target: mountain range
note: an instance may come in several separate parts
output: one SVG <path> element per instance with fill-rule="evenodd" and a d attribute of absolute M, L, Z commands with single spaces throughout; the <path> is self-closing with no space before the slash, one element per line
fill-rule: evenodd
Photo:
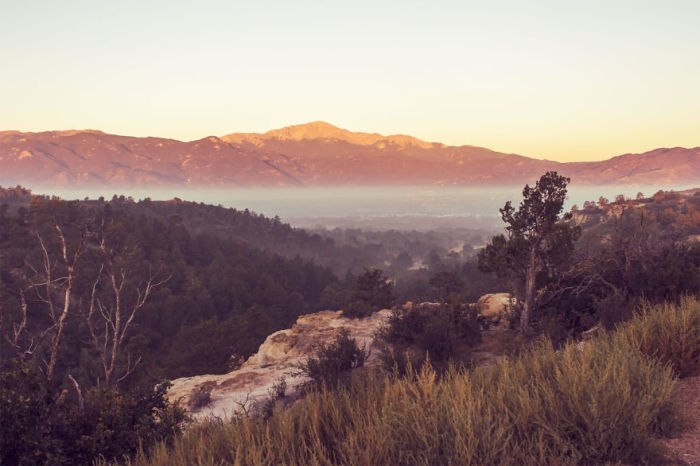
<path fill-rule="evenodd" d="M 384 136 L 376 133 L 351 132 L 324 122 L 314 122 L 261 133 L 236 133 L 186 142 L 166 138 L 119 136 L 93 130 L 34 132 L 0 131 L 0 184 L 8 185 L 73 187 L 114 186 L 216 186 L 257 187 L 388 185 L 510 185 L 531 182 L 548 169 L 570 177 L 575 184 L 656 185 L 670 186 L 700 183 L 700 148 L 662 148 L 639 154 L 626 154 L 595 162 L 557 162 L 498 152 L 475 146 L 453 146 L 423 141 L 407 135 Z"/>

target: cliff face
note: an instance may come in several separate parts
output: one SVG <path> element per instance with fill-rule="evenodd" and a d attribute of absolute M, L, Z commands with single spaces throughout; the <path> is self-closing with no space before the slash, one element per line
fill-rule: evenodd
<path fill-rule="evenodd" d="M 371 351 L 368 364 L 376 363 L 378 359 L 378 350 L 372 347 L 374 336 L 377 330 L 386 323 L 391 311 L 382 310 L 366 318 L 360 319 L 349 319 L 342 316 L 342 311 L 324 311 L 299 317 L 291 329 L 282 330 L 269 335 L 256 354 L 250 357 L 240 368 L 223 375 L 205 375 L 175 379 L 168 395 L 170 400 L 179 401 L 183 406 L 187 406 L 193 394 L 203 387 L 211 388 L 211 403 L 191 414 L 196 418 L 215 416 L 223 418 L 228 417 L 244 409 L 249 409 L 253 403 L 262 401 L 269 397 L 274 384 L 284 377 L 287 385 L 286 394 L 293 395 L 307 379 L 297 374 L 296 367 L 315 351 L 319 345 L 326 345 L 333 341 L 343 327 L 348 330 L 351 338 L 355 338 L 359 346 Z"/>

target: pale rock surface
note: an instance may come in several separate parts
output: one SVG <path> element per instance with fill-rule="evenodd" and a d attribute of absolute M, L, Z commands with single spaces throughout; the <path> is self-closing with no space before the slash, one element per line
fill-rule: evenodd
<path fill-rule="evenodd" d="M 477 302 L 477 307 L 480 315 L 484 317 L 488 321 L 494 324 L 507 327 L 508 324 L 507 317 L 512 312 L 517 300 L 509 293 L 493 293 L 481 296 Z"/>
<path fill-rule="evenodd" d="M 280 330 L 268 336 L 256 354 L 252 355 L 240 368 L 226 374 L 218 375 L 204 375 L 175 379 L 168 393 L 168 398 L 186 407 L 191 394 L 204 384 L 212 387 L 211 396 L 212 402 L 207 406 L 190 414 L 196 418 L 216 417 L 227 418 L 241 411 L 243 405 L 248 409 L 253 403 L 263 401 L 270 396 L 273 385 L 284 376 L 287 386 L 286 394 L 290 396 L 297 392 L 300 386 L 308 380 L 304 376 L 295 375 L 298 371 L 297 366 L 313 353 L 318 346 L 330 344 L 344 327 L 348 330 L 351 338 L 355 339 L 360 347 L 365 347 L 370 353 L 367 364 L 376 364 L 379 359 L 379 350 L 373 347 L 374 337 L 378 329 L 385 324 L 391 314 L 391 310 L 383 310 L 363 319 L 350 319 L 342 316 L 342 311 L 324 311 L 300 316 L 291 329 Z"/>

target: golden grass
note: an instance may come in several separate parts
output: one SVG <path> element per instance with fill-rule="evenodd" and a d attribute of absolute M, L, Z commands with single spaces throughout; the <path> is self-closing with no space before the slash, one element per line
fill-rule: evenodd
<path fill-rule="evenodd" d="M 657 443 L 655 437 L 673 414 L 674 370 L 683 373 L 693 367 L 698 343 L 697 315 L 700 305 L 690 298 L 677 307 L 650 308 L 614 333 L 604 335 L 584 345 L 568 344 L 558 352 L 544 339 L 515 358 L 472 370 L 449 369 L 440 379 L 428 364 L 402 377 L 366 371 L 341 390 L 312 393 L 286 410 L 277 412 L 269 419 L 241 418 L 230 421 L 209 421 L 195 425 L 169 447 L 162 445 L 129 463 L 135 465 L 246 465 L 269 464 L 300 465 L 413 465 L 452 464 L 497 465 L 588 464 L 653 461 Z"/>
<path fill-rule="evenodd" d="M 678 306 L 668 304 L 652 306 L 647 304 L 630 321 L 626 322 L 618 328 L 616 333 L 619 338 L 626 341 L 643 353 L 671 365 L 678 376 L 683 377 L 695 375 L 700 375 L 700 302 L 697 298 L 685 297 Z"/>

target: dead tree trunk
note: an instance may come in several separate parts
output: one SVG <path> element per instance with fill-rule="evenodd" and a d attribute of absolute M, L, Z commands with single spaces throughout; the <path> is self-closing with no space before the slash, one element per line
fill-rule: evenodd
<path fill-rule="evenodd" d="M 67 243 L 62 227 L 55 222 L 54 226 L 59 242 L 59 261 L 64 265 L 65 271 L 58 277 L 54 276 L 57 272 L 53 263 L 46 245 L 41 235 L 36 233 L 40 245 L 42 258 L 42 270 L 37 274 L 42 278 L 31 284 L 40 300 L 46 304 L 51 324 L 41 335 L 41 337 L 51 334 L 48 350 L 48 360 L 44 362 L 46 366 L 45 373 L 48 382 L 53 379 L 56 366 L 58 361 L 60 346 L 65 326 L 71 310 L 71 301 L 77 264 L 84 251 L 85 241 L 85 236 L 70 254 Z M 22 311 L 26 313 L 26 307 Z"/>
<path fill-rule="evenodd" d="M 122 359 L 122 349 L 127 333 L 137 314 L 142 308 L 155 288 L 163 284 L 167 280 L 157 281 L 151 276 L 144 282 L 137 286 L 135 291 L 136 295 L 135 299 L 129 304 L 124 303 L 128 275 L 126 270 L 113 264 L 111 260 L 107 258 L 93 284 L 88 309 L 84 316 L 90 335 L 92 345 L 99 356 L 102 368 L 103 384 L 107 386 L 114 385 L 128 377 L 135 369 L 141 360 L 140 355 L 132 361 L 131 355 L 127 355 L 126 365 L 119 374 L 119 365 Z M 106 289 L 105 293 L 99 293 L 100 281 L 106 280 Z"/>

